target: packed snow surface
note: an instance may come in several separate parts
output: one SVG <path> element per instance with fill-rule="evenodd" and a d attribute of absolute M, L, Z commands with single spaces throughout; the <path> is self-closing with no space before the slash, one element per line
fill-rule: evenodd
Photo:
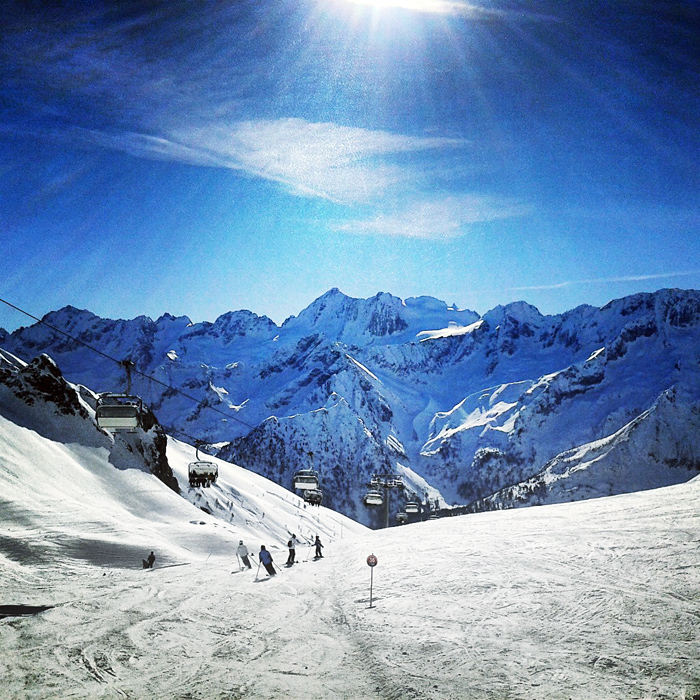
<path fill-rule="evenodd" d="M 183 478 L 194 450 L 171 440 L 168 454 L 185 499 L 144 471 L 112 468 L 103 449 L 54 442 L 0 417 L 0 587 L 3 605 L 54 606 L 40 614 L 0 619 L 0 694 L 3 699 L 74 698 L 252 699 L 405 698 L 691 698 L 700 692 L 700 481 L 606 499 L 449 518 L 373 532 L 327 510 L 304 508 L 299 498 L 257 476 L 222 462 L 218 485 L 189 492 Z M 272 579 L 255 568 L 241 571 L 234 551 L 240 538 L 255 552 L 265 543 L 282 569 Z M 287 532 L 292 529 L 305 538 L 321 533 L 325 557 L 314 561 L 312 548 L 302 545 L 294 568 L 284 568 Z M 142 570 L 141 561 L 153 548 L 157 558 L 154 570 Z M 365 560 L 372 552 L 377 558 L 370 605 L 370 570 Z M 196 507 L 197 495 L 220 516 L 215 518 Z"/>

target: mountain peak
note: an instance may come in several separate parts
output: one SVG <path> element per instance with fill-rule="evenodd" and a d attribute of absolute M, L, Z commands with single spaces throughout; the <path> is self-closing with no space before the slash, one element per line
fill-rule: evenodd
<path fill-rule="evenodd" d="M 156 324 L 160 326 L 164 325 L 166 323 L 177 323 L 179 322 L 188 325 L 192 323 L 190 319 L 186 315 L 180 316 L 175 316 L 167 312 L 166 312 L 157 319 Z"/>
<path fill-rule="evenodd" d="M 347 296 L 338 289 L 333 288 L 314 301 L 296 317 L 289 317 L 282 326 L 287 329 L 306 334 L 320 332 L 330 337 L 352 344 L 363 345 L 375 338 L 393 336 L 408 328 L 408 324 L 403 317 L 405 306 L 401 299 L 385 292 L 379 292 L 374 296 L 367 299 L 360 299 Z"/>
<path fill-rule="evenodd" d="M 483 318 L 493 327 L 506 324 L 505 323 L 522 325 L 526 324 L 531 326 L 538 327 L 541 325 L 545 318 L 536 307 L 524 301 L 515 301 L 504 306 L 500 305 L 484 314 Z"/>

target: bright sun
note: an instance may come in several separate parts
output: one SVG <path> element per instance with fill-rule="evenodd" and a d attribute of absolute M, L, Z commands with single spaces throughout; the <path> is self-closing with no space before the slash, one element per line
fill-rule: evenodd
<path fill-rule="evenodd" d="M 448 0 L 347 0 L 350 2 L 372 6 L 377 8 L 388 7 L 394 7 L 412 10 L 426 13 L 443 14 L 463 13 L 473 9 L 468 3 Z"/>

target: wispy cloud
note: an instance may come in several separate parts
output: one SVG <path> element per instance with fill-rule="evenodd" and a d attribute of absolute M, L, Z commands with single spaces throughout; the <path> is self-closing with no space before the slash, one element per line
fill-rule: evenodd
<path fill-rule="evenodd" d="M 399 210 L 388 213 L 380 213 L 369 219 L 340 223 L 334 226 L 335 230 L 358 234 L 367 234 L 431 240 L 449 240 L 464 235 L 471 225 L 526 215 L 529 211 L 529 207 L 521 202 L 513 200 L 485 195 L 466 194 L 435 199 L 427 199 L 407 204 Z"/>
<path fill-rule="evenodd" d="M 65 10 L 44 8 L 34 17 L 14 20 L 7 45 L 0 53 L 28 83 L 36 118 L 4 126 L 76 145 L 119 151 L 136 157 L 232 170 L 249 177 L 273 183 L 293 196 L 322 199 L 349 207 L 361 205 L 375 214 L 338 224 L 335 229 L 354 233 L 436 239 L 456 238 L 473 224 L 520 215 L 524 209 L 519 203 L 487 196 L 461 194 L 433 199 L 437 179 L 458 181 L 473 144 L 465 139 L 418 135 L 289 117 L 287 94 L 308 89 L 312 79 L 321 80 L 330 92 L 336 69 L 364 90 L 364 73 L 347 72 L 346 53 L 338 28 L 307 55 L 296 41 L 291 55 L 256 39 L 267 20 L 252 7 L 242 11 L 229 4 L 206 2 L 207 12 L 193 6 L 173 11 L 171 3 L 158 2 L 123 13 L 105 9 L 92 10 L 80 24 Z M 432 13 L 468 13 L 485 18 L 498 12 L 459 0 L 378 0 L 374 4 Z M 329 64 L 329 68 L 298 78 L 294 65 Z M 307 37 L 306 24 L 288 28 L 299 37 Z M 255 119 L 261 112 L 278 118 Z M 407 203 L 402 209 L 390 206 L 392 202 Z M 406 132 L 415 129 L 407 122 Z"/>
<path fill-rule="evenodd" d="M 676 277 L 688 276 L 700 274 L 700 269 L 676 271 L 671 272 L 647 274 L 619 276 L 564 281 L 557 283 L 541 285 L 521 286 L 507 288 L 508 291 L 535 291 L 561 289 L 579 285 L 621 283 L 669 279 Z"/>
<path fill-rule="evenodd" d="M 429 193 L 438 177 L 446 179 L 469 158 L 453 157 L 473 144 L 462 138 L 424 136 L 287 117 L 289 106 L 277 109 L 274 97 L 307 89 L 312 78 L 326 81 L 328 91 L 335 60 L 345 70 L 346 52 L 340 40 L 334 53 L 329 36 L 340 38 L 338 29 L 322 41 L 323 53 L 295 50 L 291 55 L 270 48 L 256 38 L 265 24 L 260 11 L 206 1 L 207 12 L 190 6 L 174 10 L 169 2 L 139 5 L 124 13 L 102 8 L 93 10 L 78 24 L 67 10 L 44 8 L 25 18 L 14 19 L 1 55 L 27 83 L 35 117 L 3 127 L 77 145 L 121 151 L 136 157 L 226 169 L 275 184 L 295 196 L 324 199 L 339 204 L 372 206 L 381 212 L 372 218 L 345 224 L 347 231 L 419 237 L 450 238 L 461 234 L 465 225 L 513 215 L 513 204 L 489 198 L 460 196 L 416 204 L 403 211 L 391 211 L 386 202 L 405 201 L 420 188 Z M 466 11 L 485 14 L 491 11 L 459 0 L 385 0 L 389 4 L 426 12 Z M 331 61 L 329 69 L 310 74 L 300 81 L 293 68 L 303 58 L 302 65 Z M 359 86 L 364 74 L 342 73 Z M 305 25 L 290 27 L 300 37 L 307 37 Z M 253 116 L 263 112 L 280 118 L 257 119 Z"/>
<path fill-rule="evenodd" d="M 300 119 L 289 119 L 242 121 L 226 125 L 216 124 L 170 130 L 163 136 L 126 131 L 101 131 L 76 127 L 41 134 L 51 139 L 68 140 L 77 145 L 111 149 L 137 157 L 234 170 L 249 176 L 276 183 L 295 196 L 325 199 L 343 205 L 373 207 L 377 213 L 370 217 L 331 224 L 333 230 L 356 235 L 374 235 L 431 240 L 450 240 L 466 234 L 473 225 L 529 214 L 531 208 L 523 201 L 486 194 L 457 194 L 450 196 L 431 196 L 429 187 L 422 195 L 415 194 L 415 182 L 425 179 L 425 172 L 410 159 L 403 163 L 401 156 L 424 153 L 439 160 L 439 152 L 467 148 L 467 140 L 437 137 L 417 137 L 326 123 L 313 123 Z"/>
<path fill-rule="evenodd" d="M 236 167 L 252 175 L 283 184 L 293 194 L 326 198 L 339 203 L 369 202 L 381 196 L 389 189 L 412 178 L 411 169 L 389 161 L 402 154 L 462 147 L 467 143 L 459 139 L 413 137 L 382 131 L 343 126 L 331 123 L 313 123 L 300 119 L 289 118 L 273 120 L 240 122 L 231 127 L 221 126 L 185 130 L 172 135 L 180 143 L 201 149 L 206 155 L 219 159 L 222 166 Z"/>
<path fill-rule="evenodd" d="M 108 132 L 80 129 L 71 130 L 70 137 L 74 140 L 126 152 L 134 156 L 167 160 L 211 167 L 228 168 L 281 184 L 291 193 L 300 196 L 324 198 L 342 204 L 370 203 L 379 199 L 398 186 L 411 181 L 417 175 L 411 166 L 394 163 L 402 154 L 464 147 L 468 142 L 459 139 L 416 137 L 326 123 L 313 123 L 300 119 L 244 121 L 226 125 L 217 124 L 172 130 L 162 136 L 158 136 L 129 132 Z"/>

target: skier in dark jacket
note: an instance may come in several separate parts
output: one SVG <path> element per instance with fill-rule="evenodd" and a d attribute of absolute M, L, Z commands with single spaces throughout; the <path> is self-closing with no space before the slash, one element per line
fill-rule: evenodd
<path fill-rule="evenodd" d="M 259 554 L 259 560 L 264 566 L 270 576 L 276 575 L 273 563 L 273 559 L 270 553 L 266 549 L 264 545 L 262 545 Z"/>
<path fill-rule="evenodd" d="M 314 540 L 315 550 L 315 557 L 318 558 L 323 558 L 323 553 L 322 555 L 321 551 L 323 547 L 322 543 L 321 543 L 319 535 L 316 535 L 315 542 Z"/>
<path fill-rule="evenodd" d="M 144 568 L 153 568 L 156 558 L 153 551 L 152 550 L 146 560 L 144 560 Z"/>

